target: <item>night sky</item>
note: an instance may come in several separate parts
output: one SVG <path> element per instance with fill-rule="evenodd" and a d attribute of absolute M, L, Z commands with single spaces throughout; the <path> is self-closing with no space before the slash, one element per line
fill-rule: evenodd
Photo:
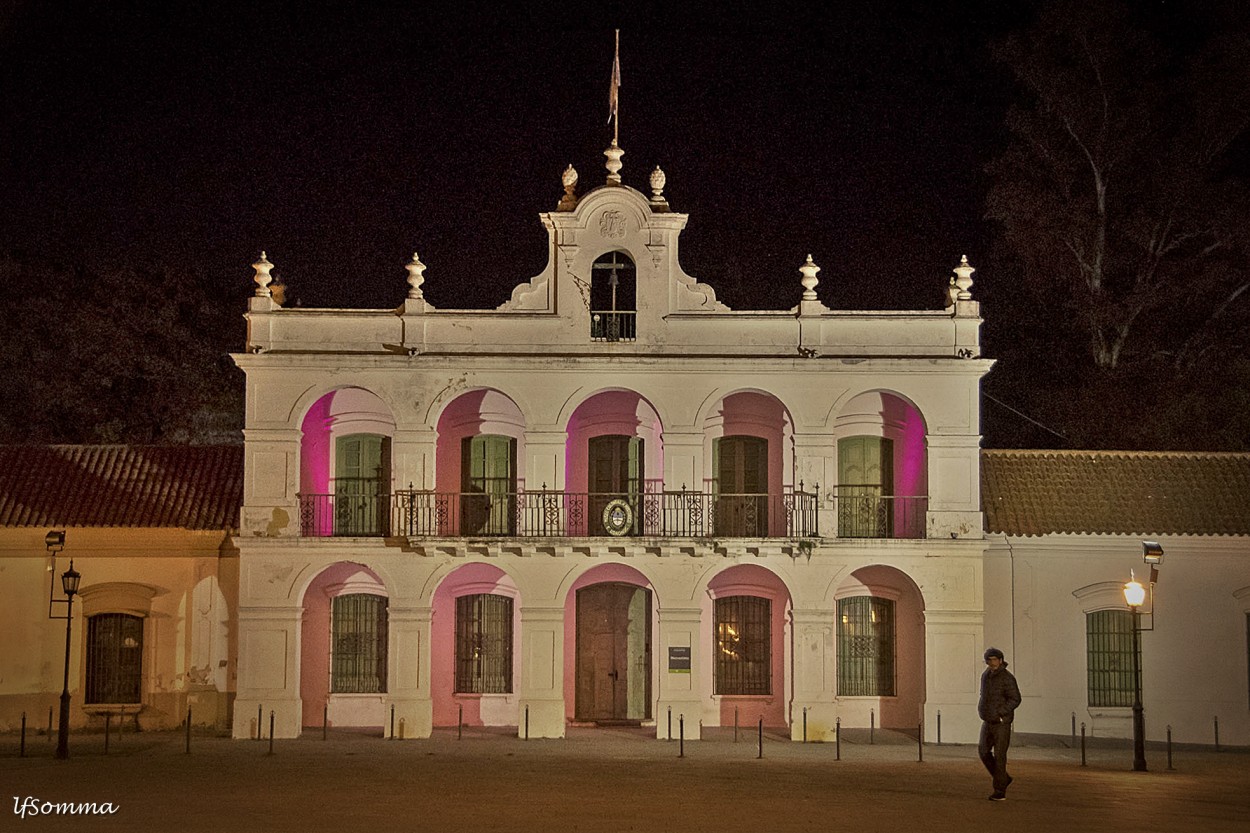
<path fill-rule="evenodd" d="M 1003 119 L 1011 90 L 1007 72 L 990 60 L 987 42 L 1028 18 L 1018 4 L 991 0 L 889 4 L 854 0 L 820 11 L 782 13 L 777 5 L 725 3 L 712 14 L 586 13 L 576 5 L 415 7 L 307 7 L 303 4 L 75 3 L 72 16 L 51 2 L 22 2 L 1 19 L 3 133 L 0 178 L 0 247 L 59 263 L 143 265 L 239 286 L 241 310 L 253 261 L 263 248 L 302 306 L 393 307 L 406 292 L 404 265 L 415 249 L 427 265 L 426 298 L 440 307 L 495 306 L 546 264 L 545 236 L 537 214 L 556 208 L 562 170 L 571 162 L 580 173 L 579 192 L 602 183 L 613 28 L 621 28 L 621 133 L 625 182 L 642 191 L 655 164 L 664 167 L 672 209 L 691 215 L 681 250 L 682 266 L 736 308 L 787 308 L 798 301 L 798 267 L 809 252 L 822 267 L 820 297 L 833 308 L 937 308 L 949 271 L 965 252 L 988 285 L 990 241 L 984 214 L 985 164 L 1004 142 Z"/>

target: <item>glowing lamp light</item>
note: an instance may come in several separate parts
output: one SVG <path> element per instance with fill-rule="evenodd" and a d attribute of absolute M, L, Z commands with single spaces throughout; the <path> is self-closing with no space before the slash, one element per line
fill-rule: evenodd
<path fill-rule="evenodd" d="M 1134 579 L 1129 582 L 1125 583 L 1123 590 L 1124 596 L 1127 603 L 1130 607 L 1135 608 L 1139 607 L 1145 602 L 1146 591 L 1143 585 Z"/>

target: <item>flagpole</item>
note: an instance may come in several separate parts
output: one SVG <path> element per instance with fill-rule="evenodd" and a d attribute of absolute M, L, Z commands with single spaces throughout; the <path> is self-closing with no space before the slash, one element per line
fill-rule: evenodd
<path fill-rule="evenodd" d="M 612 111 L 611 115 L 614 123 L 614 129 L 613 144 L 619 144 L 619 97 L 620 77 L 619 54 L 619 29 L 615 29 L 615 49 L 611 83 L 610 100 Z"/>

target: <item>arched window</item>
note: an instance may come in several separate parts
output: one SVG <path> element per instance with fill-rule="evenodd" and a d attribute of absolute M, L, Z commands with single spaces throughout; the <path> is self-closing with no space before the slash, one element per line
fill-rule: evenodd
<path fill-rule="evenodd" d="M 334 513 L 334 533 L 340 536 L 376 536 L 386 534 L 388 529 L 390 474 L 390 438 L 373 434 L 353 434 L 339 437 L 335 440 Z"/>
<path fill-rule="evenodd" d="M 459 693 L 510 693 L 512 689 L 512 647 L 513 599 L 497 594 L 472 594 L 458 597 L 456 601 L 456 659 L 455 690 Z"/>
<path fill-rule="evenodd" d="M 636 337 L 636 268 L 634 263 L 624 252 L 612 251 L 598 258 L 592 266 L 590 293 L 591 333 L 592 341 L 633 341 Z"/>
<path fill-rule="evenodd" d="M 516 522 L 517 462 L 517 440 L 511 437 L 495 435 L 478 435 L 461 439 L 461 535 L 515 535 Z"/>
<path fill-rule="evenodd" d="M 742 595 L 717 598 L 715 602 L 715 693 L 722 695 L 765 695 L 771 693 L 771 600 L 763 597 Z"/>
<path fill-rule="evenodd" d="M 387 691 L 387 597 L 370 593 L 337 595 L 332 601 L 331 693 L 378 693 Z"/>
<path fill-rule="evenodd" d="M 87 639 L 87 659 L 86 704 L 137 704 L 141 702 L 143 638 L 143 618 L 121 613 L 104 613 L 88 616 Z"/>
<path fill-rule="evenodd" d="M 895 602 L 890 599 L 867 596 L 856 596 L 837 600 L 837 651 L 838 695 L 843 696 L 895 696 Z"/>

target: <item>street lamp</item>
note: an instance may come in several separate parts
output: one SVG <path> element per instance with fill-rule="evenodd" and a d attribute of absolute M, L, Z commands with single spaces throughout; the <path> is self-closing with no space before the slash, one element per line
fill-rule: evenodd
<path fill-rule="evenodd" d="M 72 623 L 72 610 L 73 598 L 79 591 L 81 576 L 74 568 L 72 558 L 70 567 L 61 577 L 63 591 L 65 596 L 66 612 L 63 617 L 52 615 L 52 604 L 62 602 L 52 598 L 52 588 L 50 584 L 49 619 L 66 619 L 66 633 L 63 688 L 60 701 L 58 740 L 55 756 L 58 759 L 67 759 L 69 755 L 68 744 L 70 695 L 68 690 Z M 55 554 L 64 548 L 65 540 L 65 531 L 49 531 L 45 538 L 45 543 L 48 551 L 54 558 L 52 571 L 55 576 Z"/>
<path fill-rule="evenodd" d="M 1145 755 L 1144 709 L 1142 702 L 1142 683 L 1140 663 L 1140 649 L 1142 628 L 1140 623 L 1141 609 L 1146 600 L 1147 590 L 1130 570 L 1130 580 L 1122 587 L 1125 600 L 1132 613 L 1132 670 L 1134 690 L 1134 702 L 1132 707 L 1134 750 L 1133 771 L 1148 771 Z M 1149 585 L 1151 625 L 1147 630 L 1154 630 L 1153 591 L 1158 578 L 1158 568 L 1164 557 L 1163 549 L 1157 542 L 1145 541 L 1143 545 L 1143 559 L 1150 567 Z"/>

